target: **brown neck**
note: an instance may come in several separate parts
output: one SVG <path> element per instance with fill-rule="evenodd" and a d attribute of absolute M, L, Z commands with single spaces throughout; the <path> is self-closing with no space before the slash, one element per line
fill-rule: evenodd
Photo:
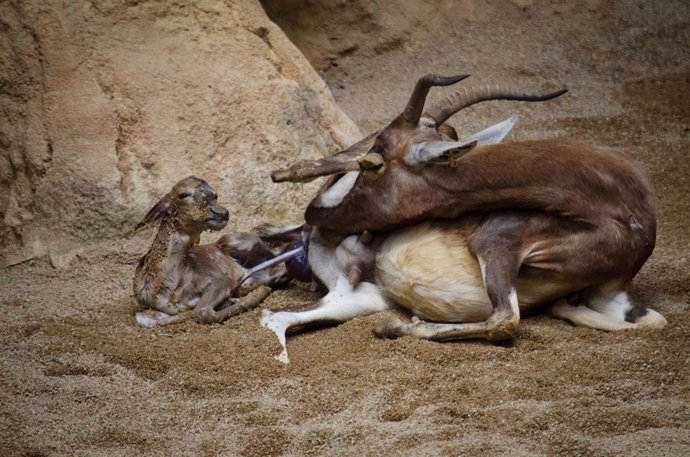
<path fill-rule="evenodd" d="M 527 142 L 479 147 L 461 159 L 456 170 L 446 169 L 447 174 L 457 173 L 455 178 L 449 176 L 439 177 L 437 188 L 448 195 L 449 204 L 443 205 L 435 212 L 440 216 L 446 214 L 457 215 L 475 211 L 487 212 L 502 209 L 518 209 L 542 211 L 561 216 L 579 222 L 596 223 L 603 218 L 618 217 L 625 211 L 640 217 L 654 211 L 651 188 L 639 166 L 633 161 L 622 154 L 572 142 L 533 141 Z"/>
<path fill-rule="evenodd" d="M 200 233 L 189 233 L 181 229 L 178 223 L 172 219 L 167 219 L 162 221 L 151 247 L 150 252 L 152 257 L 157 257 L 164 258 L 177 255 L 184 255 L 193 247 L 198 245 L 200 241 Z"/>
<path fill-rule="evenodd" d="M 594 197 L 598 200 L 606 200 L 607 195 L 603 194 L 593 195 L 592 177 L 578 171 L 578 165 L 573 164 L 571 168 L 564 164 L 542 156 L 536 163 L 534 158 L 523 156 L 498 148 L 469 154 L 463 158 L 455 169 L 450 167 L 441 169 L 434 189 L 438 194 L 436 201 L 446 202 L 426 214 L 438 217 L 452 217 L 473 212 L 488 212 L 505 209 L 544 211 L 581 221 L 592 221 L 597 218 L 598 207 L 590 205 L 587 201 Z"/>
<path fill-rule="evenodd" d="M 440 165 L 432 171 L 421 174 L 399 165 L 373 185 L 356 187 L 337 208 L 310 207 L 305 215 L 308 223 L 333 232 L 359 233 L 364 230 L 386 230 L 434 218 L 453 218 L 473 212 L 488 212 L 505 209 L 539 211 L 561 216 L 576 222 L 596 224 L 606 218 L 626 218 L 630 215 L 653 222 L 654 207 L 651 189 L 643 173 L 635 162 L 618 153 L 577 143 L 562 141 L 535 141 L 478 147 L 460 159 L 456 168 Z"/>

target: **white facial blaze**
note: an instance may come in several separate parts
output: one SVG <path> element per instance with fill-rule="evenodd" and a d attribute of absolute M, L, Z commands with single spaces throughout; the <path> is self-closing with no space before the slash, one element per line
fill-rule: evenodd
<path fill-rule="evenodd" d="M 331 187 L 316 198 L 313 204 L 314 206 L 324 208 L 330 208 L 338 206 L 352 189 L 360 173 L 356 171 L 346 173 L 343 177 L 342 177 Z"/>

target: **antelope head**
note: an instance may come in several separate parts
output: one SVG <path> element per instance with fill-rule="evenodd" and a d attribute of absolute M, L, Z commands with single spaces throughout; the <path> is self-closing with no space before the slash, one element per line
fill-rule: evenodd
<path fill-rule="evenodd" d="M 432 216 L 448 197 L 447 189 L 458 176 L 452 170 L 463 165 L 459 159 L 474 149 L 477 145 L 498 143 L 506 136 L 516 121 L 514 117 L 460 141 L 454 129 L 445 123 L 452 115 L 475 103 L 491 100 L 545 101 L 561 95 L 567 90 L 545 93 L 531 93 L 499 87 L 485 87 L 472 91 L 464 90 L 453 94 L 425 112 L 424 107 L 426 97 L 431 87 L 455 84 L 470 75 L 446 77 L 428 74 L 419 79 L 403 112 L 382 130 L 370 135 L 346 149 L 324 159 L 299 162 L 287 169 L 272 172 L 273 181 L 305 182 L 323 176 L 332 176 L 308 206 L 305 215 L 306 222 L 321 229 L 343 234 L 359 233 L 365 230 L 383 230 Z"/>
<path fill-rule="evenodd" d="M 190 176 L 176 183 L 164 197 L 152 207 L 138 227 L 149 224 L 158 220 L 170 220 L 176 228 L 196 238 L 205 230 L 217 231 L 225 227 L 228 223 L 229 213 L 227 209 L 217 204 L 217 194 L 205 180 Z"/>

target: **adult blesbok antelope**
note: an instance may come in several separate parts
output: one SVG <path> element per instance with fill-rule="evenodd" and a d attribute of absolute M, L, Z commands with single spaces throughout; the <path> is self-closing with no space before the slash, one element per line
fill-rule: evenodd
<path fill-rule="evenodd" d="M 256 307 L 271 293 L 269 285 L 281 285 L 289 280 L 284 269 L 271 273 L 264 271 L 249 278 L 247 269 L 276 255 L 255 234 L 235 233 L 222 236 L 216 243 L 200 245 L 200 234 L 206 230 L 219 230 L 226 226 L 229 218 L 228 210 L 217 204 L 217 195 L 206 181 L 192 176 L 179 181 L 146 215 L 140 226 L 160 220 L 158 231 L 150 249 L 140 260 L 136 269 L 133 287 L 135 298 L 140 305 L 152 309 L 136 313 L 136 320 L 141 326 L 151 327 L 179 321 L 183 310 L 194 308 L 197 320 L 202 323 L 220 322 L 232 316 Z"/>
<path fill-rule="evenodd" d="M 552 303 L 554 315 L 584 326 L 606 330 L 664 326 L 665 320 L 660 314 L 630 300 L 626 289 L 654 248 L 656 223 L 653 192 L 641 165 L 618 151 L 569 140 L 526 141 L 498 144 L 513 124 L 509 120 L 461 141 L 445 123 L 455 113 L 477 102 L 499 99 L 541 101 L 561 95 L 565 90 L 542 95 L 497 88 L 458 92 L 423 113 L 425 99 L 431 87 L 453 84 L 464 78 L 427 75 L 419 80 L 405 109 L 387 127 L 334 156 L 314 161 L 304 161 L 272 174 L 274 181 L 304 181 L 335 174 L 306 210 L 305 220 L 313 229 L 309 252 L 312 269 L 330 291 L 312 310 L 264 312 L 261 323 L 275 332 L 284 345 L 286 329 L 316 321 L 339 321 L 387 308 L 391 300 L 408 309 L 414 316 L 410 324 L 393 317 L 377 326 L 374 333 L 385 338 L 409 335 L 435 340 L 478 338 L 499 341 L 515 337 L 521 312 Z M 366 231 L 366 240 L 356 237 Z"/>

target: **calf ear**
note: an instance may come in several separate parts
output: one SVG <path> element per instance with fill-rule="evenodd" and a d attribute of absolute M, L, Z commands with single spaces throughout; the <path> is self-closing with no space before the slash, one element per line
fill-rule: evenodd
<path fill-rule="evenodd" d="M 150 209 L 144 218 L 134 229 L 138 229 L 142 227 L 158 220 L 162 219 L 171 215 L 172 207 L 172 202 L 169 194 L 166 194 L 163 198 Z"/>

